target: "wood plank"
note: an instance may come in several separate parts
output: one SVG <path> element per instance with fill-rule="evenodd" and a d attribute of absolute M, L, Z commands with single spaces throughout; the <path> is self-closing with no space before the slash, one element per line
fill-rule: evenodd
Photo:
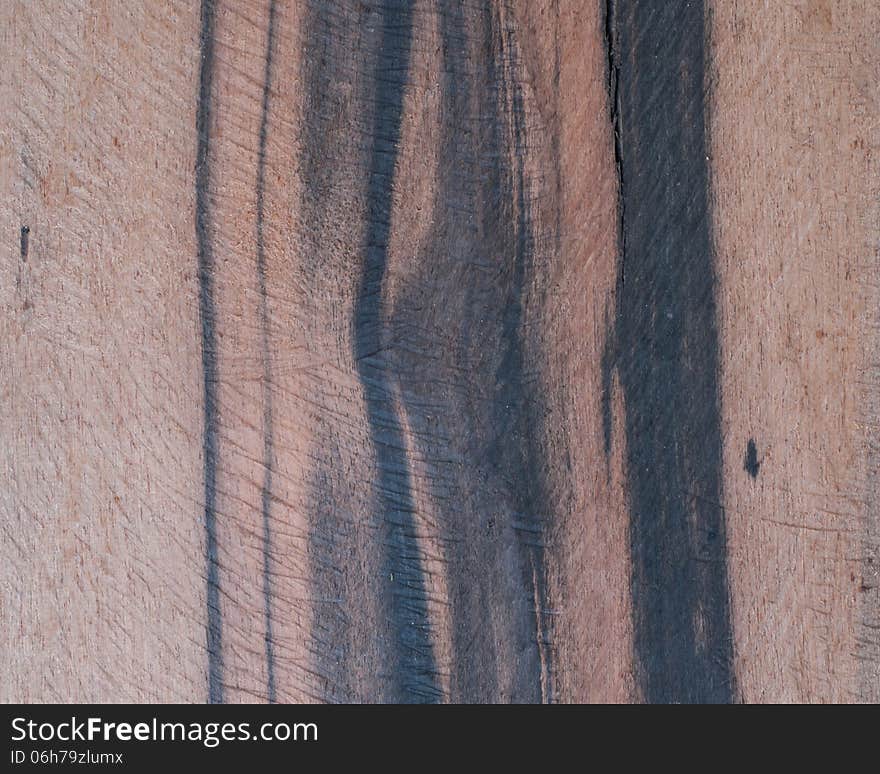
<path fill-rule="evenodd" d="M 197 5 L 7 2 L 0 11 L 8 65 L 0 78 L 0 224 L 5 235 L 0 272 L 0 542 L 0 637 L 0 700 L 283 702 L 880 701 L 880 531 L 876 501 L 878 181 L 879 8 L 869 1 L 802 0 L 772 9 L 754 0 L 487 1 L 464 4 L 401 0 L 204 0 Z"/>

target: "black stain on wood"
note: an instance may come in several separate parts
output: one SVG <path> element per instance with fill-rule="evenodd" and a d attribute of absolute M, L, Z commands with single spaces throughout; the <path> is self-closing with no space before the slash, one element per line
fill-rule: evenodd
<path fill-rule="evenodd" d="M 276 31 L 276 0 L 270 0 L 259 135 L 256 192 L 256 254 L 260 312 L 263 417 L 263 464 L 264 474 L 261 489 L 261 509 L 263 533 L 263 581 L 265 640 L 265 653 L 267 665 L 267 697 L 270 703 L 275 703 L 276 697 L 275 666 L 273 633 L 271 556 L 272 542 L 271 518 L 272 484 L 274 461 L 274 428 L 272 390 L 273 374 L 270 335 L 270 314 L 268 306 L 264 228 L 265 220 L 265 173 L 274 48 Z"/>
<path fill-rule="evenodd" d="M 201 11 L 199 87 L 196 120 L 197 149 L 195 175 L 195 190 L 196 208 L 195 217 L 198 264 L 199 308 L 201 331 L 203 387 L 204 522 L 205 526 L 206 597 L 208 672 L 208 698 L 210 703 L 223 703 L 223 664 L 218 549 L 216 529 L 216 492 L 219 422 L 216 391 L 218 374 L 213 276 L 214 266 L 212 246 L 210 187 L 211 183 L 210 150 L 212 87 L 214 63 L 214 30 L 215 4 L 213 0 L 202 0 Z"/>
<path fill-rule="evenodd" d="M 432 702 L 440 699 L 427 604 L 425 583 L 415 525 L 411 478 L 403 429 L 395 407 L 396 379 L 383 351 L 386 314 L 383 291 L 386 275 L 391 225 L 393 191 L 412 38 L 412 6 L 409 0 L 388 0 L 377 7 L 380 32 L 374 81 L 374 120 L 369 158 L 367 231 L 362 275 L 354 310 L 354 356 L 363 390 L 376 464 L 375 495 L 378 521 L 384 534 L 383 592 L 393 633 L 396 667 L 393 677 L 395 700 L 403 702 Z"/>
<path fill-rule="evenodd" d="M 22 262 L 26 262 L 28 258 L 29 246 L 29 240 L 30 228 L 26 225 L 22 225 L 20 231 L 20 258 Z"/>
<path fill-rule="evenodd" d="M 603 366 L 617 369 L 625 409 L 626 473 L 629 492 L 634 638 L 637 677 L 645 700 L 653 702 L 729 702 L 735 697 L 724 512 L 722 502 L 722 454 L 714 264 L 711 230 L 704 93 L 704 6 L 692 0 L 618 0 L 607 7 L 611 112 L 620 184 L 620 250 L 615 317 Z M 607 390 L 611 380 L 607 372 L 602 376 Z"/>
<path fill-rule="evenodd" d="M 757 478 L 761 462 L 758 460 L 756 444 L 754 440 L 750 438 L 747 444 L 746 452 L 744 458 L 744 469 L 749 475 L 753 479 Z"/>

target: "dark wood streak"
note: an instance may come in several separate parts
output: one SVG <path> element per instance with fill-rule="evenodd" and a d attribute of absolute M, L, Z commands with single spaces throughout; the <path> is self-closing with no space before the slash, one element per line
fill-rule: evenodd
<path fill-rule="evenodd" d="M 409 0 L 387 0 L 377 7 L 381 32 L 375 72 L 375 110 L 368 182 L 368 220 L 362 276 L 354 311 L 354 355 L 364 395 L 376 466 L 376 515 L 384 535 L 384 556 L 380 595 L 387 607 L 392 633 L 396 667 L 393 677 L 393 700 L 427 702 L 440 699 L 420 550 L 415 530 L 411 477 L 403 429 L 395 408 L 396 379 L 383 351 L 385 344 L 383 333 L 386 318 L 383 291 L 386 274 L 392 210 L 392 194 L 401 129 L 404 97 L 408 77 L 412 30 L 412 8 Z"/>
<path fill-rule="evenodd" d="M 493 577 L 497 583 L 496 535 L 500 524 L 490 509 L 468 499 L 469 477 L 482 468 L 479 449 L 460 441 L 481 424 L 467 404 L 475 401 L 476 388 L 466 382 L 465 375 L 482 382 L 482 374 L 469 355 L 469 338 L 479 282 L 470 268 L 480 261 L 479 233 L 461 214 L 482 212 L 482 187 L 473 180 L 474 170 L 480 169 L 482 142 L 497 114 L 489 106 L 485 122 L 475 106 L 489 103 L 484 69 L 474 62 L 468 47 L 471 38 L 480 34 L 487 4 L 469 10 L 453 2 L 438 11 L 442 45 L 441 80 L 443 132 L 438 151 L 438 191 L 431 205 L 434 225 L 419 263 L 418 273 L 394 311 L 396 337 L 418 340 L 407 342 L 404 352 L 418 353 L 418 359 L 399 355 L 397 367 L 404 379 L 404 406 L 422 457 L 430 462 L 430 482 L 444 536 L 443 548 L 448 588 L 452 654 L 450 683 L 451 701 L 498 701 L 500 671 L 504 666 L 496 639 L 499 629 L 493 620 L 493 583 L 476 582 L 482 561 L 483 579 Z M 421 310 L 435 306 L 445 310 L 452 324 L 435 327 L 439 335 L 424 333 Z M 455 345 L 450 347 L 446 327 L 458 333 Z M 462 266 L 468 268 L 465 282 L 455 278 Z M 479 115 L 477 127 L 470 126 L 474 115 Z M 449 244 L 449 233 L 456 237 L 457 245 Z"/>
<path fill-rule="evenodd" d="M 549 527 L 550 503 L 542 475 L 540 448 L 536 442 L 540 434 L 540 400 L 528 384 L 524 303 L 526 299 L 529 274 L 533 269 L 535 249 L 530 197 L 530 183 L 524 169 L 526 150 L 525 112 L 521 84 L 516 80 L 518 57 L 510 33 L 505 34 L 496 16 L 495 24 L 498 28 L 498 60 L 510 69 L 498 80 L 504 92 L 504 103 L 509 105 L 512 136 L 511 158 L 513 162 L 507 195 L 512 198 L 514 216 L 514 240 L 509 290 L 502 302 L 502 358 L 496 373 L 495 410 L 497 428 L 508 428 L 491 446 L 490 461 L 508 469 L 516 510 L 516 535 L 523 555 L 524 587 L 531 592 L 533 613 L 534 640 L 538 658 L 536 672 L 537 696 L 548 702 L 553 700 L 550 626 L 547 614 L 550 608 L 547 586 L 544 540 Z"/>
<path fill-rule="evenodd" d="M 323 459 L 314 466 L 309 484 L 312 495 L 308 550 L 315 611 L 309 645 L 315 673 L 321 676 L 321 699 L 329 703 L 375 701 L 357 684 L 357 643 L 353 641 L 353 623 L 358 607 L 348 590 L 348 574 L 353 571 L 351 558 L 358 535 L 344 483 L 333 475 L 334 468 L 331 462 Z M 329 459 L 344 460 L 343 451 L 331 427 L 320 427 L 321 449 L 327 452 Z"/>
<path fill-rule="evenodd" d="M 327 308 L 322 299 L 336 295 L 362 269 L 358 257 L 352 254 L 339 261 L 324 235 L 327 231 L 349 235 L 353 245 L 362 239 L 361 231 L 338 226 L 338 217 L 344 210 L 339 194 L 352 183 L 348 163 L 365 168 L 367 151 L 358 142 L 356 159 L 348 160 L 339 149 L 346 148 L 352 131 L 365 138 L 368 134 L 368 111 L 361 109 L 362 94 L 358 93 L 358 102 L 350 106 L 345 75 L 362 63 L 367 42 L 358 41 L 358 31 L 375 28 L 375 19 L 364 6 L 357 8 L 319 0 L 308 0 L 305 11 L 300 77 L 305 93 L 305 119 L 300 130 L 302 153 L 300 161 L 303 189 L 297 205 L 307 226 L 301 236 L 304 247 L 298 270 L 299 281 L 307 287 L 305 316 L 316 325 L 326 326 Z M 386 652 L 369 657 L 379 637 L 378 627 L 356 613 L 365 606 L 360 599 L 365 585 L 354 556 L 373 550 L 373 537 L 367 527 L 360 528 L 360 481 L 339 473 L 346 468 L 346 460 L 360 453 L 360 445 L 352 443 L 344 425 L 339 425 L 327 401 L 333 390 L 320 390 L 315 396 L 323 410 L 315 412 L 315 438 L 309 453 L 314 462 L 307 489 L 309 580 L 315 605 L 308 649 L 326 701 L 360 702 L 378 699 L 373 688 L 358 679 L 365 669 L 378 676 L 391 670 Z M 338 357 L 349 360 L 350 314 L 341 308 L 331 315 L 330 325 L 340 343 Z M 339 121 L 339 115 L 351 116 L 351 120 Z"/>
<path fill-rule="evenodd" d="M 719 362 L 704 96 L 704 6 L 693 0 L 617 0 L 607 6 L 612 121 L 616 136 L 621 202 L 620 267 L 614 324 L 609 331 L 604 370 L 606 423 L 610 415 L 610 369 L 616 369 L 623 394 L 630 521 L 635 668 L 644 699 L 651 702 L 729 702 L 735 698 L 725 524 L 722 495 L 722 447 L 720 423 Z M 606 446 L 610 445 L 610 425 L 606 425 Z"/>
<path fill-rule="evenodd" d="M 260 300 L 261 358 L 263 370 L 262 390 L 263 410 L 263 456 L 264 476 L 261 489 L 261 506 L 263 533 L 263 583 L 265 634 L 265 649 L 267 668 L 267 698 L 271 704 L 276 700 L 275 667 L 273 635 L 271 554 L 272 542 L 271 520 L 272 482 L 274 462 L 274 433 L 272 391 L 273 375 L 270 334 L 270 318 L 266 282 L 266 263 L 264 233 L 265 207 L 265 174 L 273 59 L 276 30 L 276 0 L 270 0 L 259 137 L 256 191 L 256 257 Z"/>
<path fill-rule="evenodd" d="M 199 92 L 196 119 L 197 149 L 195 175 L 195 190 L 196 208 L 195 219 L 198 261 L 199 304 L 203 379 L 203 428 L 206 595 L 208 674 L 208 698 L 210 703 L 221 703 L 223 699 L 223 665 L 218 548 L 216 530 L 216 490 L 219 420 L 217 408 L 217 356 L 213 275 L 214 267 L 211 234 L 210 193 L 210 133 L 213 71 L 214 67 L 214 29 L 215 5 L 213 0 L 202 0 L 201 11 Z"/>
<path fill-rule="evenodd" d="M 513 19 L 501 13 L 495 0 L 486 0 L 476 5 L 445 4 L 437 8 L 441 40 L 439 134 L 436 189 L 428 205 L 431 227 L 419 246 L 418 258 L 402 269 L 390 322 L 395 347 L 390 352 L 412 441 L 411 455 L 417 457 L 430 492 L 445 565 L 451 640 L 450 700 L 454 702 L 540 701 L 553 699 L 544 539 L 552 511 L 543 476 L 543 455 L 539 447 L 543 406 L 530 355 L 531 337 L 525 311 L 536 262 L 536 238 L 532 216 L 532 184 L 525 170 L 529 144 Z"/>

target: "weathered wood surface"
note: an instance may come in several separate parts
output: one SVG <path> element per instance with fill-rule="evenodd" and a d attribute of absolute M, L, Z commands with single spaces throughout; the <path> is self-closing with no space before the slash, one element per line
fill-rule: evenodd
<path fill-rule="evenodd" d="M 585 0 L 383 1 L 6 2 L 0 8 L 4 64 L 0 100 L 0 545 L 0 698 L 4 701 L 880 701 L 880 517 L 878 513 L 880 150 L 880 7 L 869 0 L 802 0 L 769 6 L 756 0 Z"/>

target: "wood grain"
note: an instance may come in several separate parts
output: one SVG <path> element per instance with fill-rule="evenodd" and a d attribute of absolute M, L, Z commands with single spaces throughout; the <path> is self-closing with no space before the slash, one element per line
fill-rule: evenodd
<path fill-rule="evenodd" d="M 878 325 L 880 8 L 868 1 L 802 0 L 772 8 L 752 0 L 482 0 L 466 4 L 425 0 L 203 0 L 200 4 L 8 1 L 0 9 L 5 66 L 0 83 L 0 520 L 0 701 L 367 702 L 832 702 L 880 700 L 880 532 L 877 503 Z"/>

